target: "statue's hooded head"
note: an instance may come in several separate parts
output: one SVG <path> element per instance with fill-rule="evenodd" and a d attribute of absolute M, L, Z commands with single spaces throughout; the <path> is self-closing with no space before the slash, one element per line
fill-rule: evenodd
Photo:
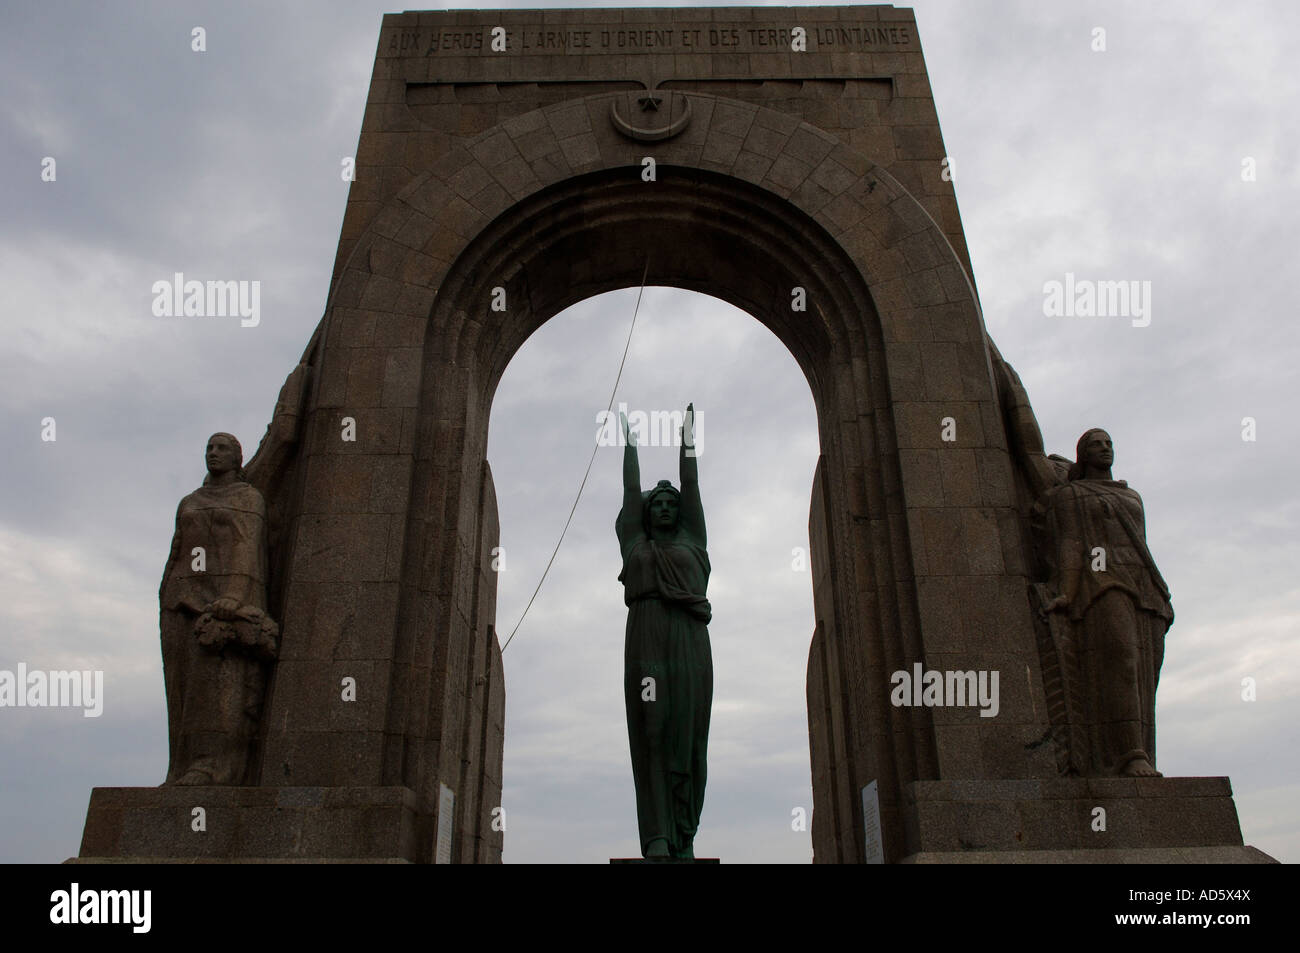
<path fill-rule="evenodd" d="M 213 476 L 234 470 L 238 481 L 246 481 L 246 475 L 243 468 L 243 459 L 242 446 L 236 437 L 229 433 L 219 432 L 213 434 L 208 440 L 205 452 L 205 461 L 207 465 L 208 473 L 204 478 L 203 485 L 209 485 Z"/>
<path fill-rule="evenodd" d="M 1101 428 L 1093 428 L 1086 431 L 1077 441 L 1075 462 L 1070 466 L 1067 476 L 1070 481 L 1082 478 L 1088 465 L 1098 470 L 1109 471 L 1113 463 L 1113 445 L 1109 433 Z"/>
<path fill-rule="evenodd" d="M 671 532 L 676 530 L 680 508 L 680 492 L 667 480 L 660 480 L 654 488 L 642 494 L 642 513 L 643 525 L 647 536 L 652 536 L 652 527 Z"/>

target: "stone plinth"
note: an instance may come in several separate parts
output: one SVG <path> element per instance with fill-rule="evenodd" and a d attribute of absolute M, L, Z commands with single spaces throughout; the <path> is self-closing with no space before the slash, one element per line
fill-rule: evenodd
<path fill-rule="evenodd" d="M 900 862 L 908 864 L 1218 864 L 1275 864 L 1279 861 L 1251 846 L 1223 846 L 1195 848 L 1132 848 L 1079 850 L 924 852 L 911 855 Z"/>
<path fill-rule="evenodd" d="M 78 861 L 118 862 L 127 858 L 164 862 L 171 860 L 201 861 L 205 859 L 314 862 L 343 859 L 372 862 L 416 862 L 416 797 L 407 787 L 338 788 L 320 787 L 236 787 L 174 786 L 151 788 L 93 788 Z M 196 808 L 203 808 L 203 831 L 195 831 Z"/>
<path fill-rule="evenodd" d="M 661 864 L 720 864 L 720 858 L 679 858 L 665 857 L 643 858 L 637 857 L 635 858 L 610 858 L 610 864 L 646 864 L 650 865 Z"/>
<path fill-rule="evenodd" d="M 1229 781 L 1226 777 L 1197 778 L 1130 778 L 1007 780 L 919 781 L 907 786 L 904 808 L 908 851 L 904 862 L 1268 862 L 1271 858 L 1244 845 Z"/>

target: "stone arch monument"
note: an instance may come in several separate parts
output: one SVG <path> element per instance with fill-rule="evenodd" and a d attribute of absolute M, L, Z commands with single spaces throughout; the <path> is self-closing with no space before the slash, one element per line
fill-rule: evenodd
<path fill-rule="evenodd" d="M 1032 606 L 1024 482 L 1009 451 L 997 356 L 985 333 L 914 17 L 908 8 L 846 7 L 414 12 L 385 16 L 326 311 L 248 472 L 265 494 L 271 524 L 269 604 L 282 635 L 248 783 L 228 788 L 95 789 L 81 856 L 387 858 L 465 862 L 500 860 L 503 838 L 493 821 L 500 801 L 505 688 L 494 622 L 497 513 L 486 447 L 491 398 L 510 357 L 539 325 L 582 298 L 639 283 L 649 256 L 652 283 L 706 292 L 746 310 L 783 340 L 803 370 L 815 399 L 821 444 L 809 518 L 816 615 L 807 674 L 816 860 L 845 862 L 919 860 L 995 851 L 1065 851 L 1242 847 L 1226 779 L 1061 778 Z M 1000 672 L 997 710 L 892 703 L 893 672 Z M 1102 801 L 1149 825 L 1090 835 L 1089 810 Z M 207 804 L 208 837 L 200 849 L 188 835 L 190 804 Z M 356 701 L 340 702 L 339 684 L 351 678 Z M 793 289 L 802 288 L 807 310 L 791 309 Z M 1171 818 L 1174 801 L 1195 823 Z"/>

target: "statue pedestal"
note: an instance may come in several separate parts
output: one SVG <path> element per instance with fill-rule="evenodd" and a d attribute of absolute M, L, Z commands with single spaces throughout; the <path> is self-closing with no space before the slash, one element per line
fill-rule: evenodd
<path fill-rule="evenodd" d="M 642 858 L 610 858 L 610 864 L 645 864 L 649 865 L 662 864 L 720 864 L 720 858 Z"/>
<path fill-rule="evenodd" d="M 146 788 L 93 788 L 79 855 L 73 862 L 193 862 L 208 859 L 224 863 L 246 861 L 275 862 L 417 862 L 417 796 L 406 787 L 277 787 L 169 786 Z M 200 807 L 203 831 L 197 828 Z"/>
<path fill-rule="evenodd" d="M 1051 862 L 1074 863 L 1187 863 L 1272 862 L 1272 858 L 1244 844 L 1227 777 L 1169 778 L 1147 778 L 925 781 L 910 783 L 905 792 L 906 863 L 1036 863 Z"/>

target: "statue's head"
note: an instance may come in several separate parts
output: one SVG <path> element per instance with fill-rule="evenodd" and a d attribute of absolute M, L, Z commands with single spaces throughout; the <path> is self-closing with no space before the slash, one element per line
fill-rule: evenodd
<path fill-rule="evenodd" d="M 219 432 L 213 434 L 208 440 L 205 453 L 208 475 L 204 480 L 205 486 L 213 477 L 219 477 L 234 470 L 237 479 L 244 479 L 242 465 L 243 461 L 242 448 L 237 438 L 228 433 Z"/>
<path fill-rule="evenodd" d="M 1072 480 L 1081 478 L 1087 468 L 1102 471 L 1110 471 L 1114 460 L 1113 442 L 1108 432 L 1099 428 L 1094 428 L 1085 432 L 1077 441 L 1075 463 L 1071 466 L 1068 477 Z"/>
<path fill-rule="evenodd" d="M 652 530 L 671 533 L 677 528 L 680 505 L 680 492 L 667 480 L 660 480 L 656 486 L 645 494 L 643 502 L 643 518 L 647 535 L 653 535 Z"/>

